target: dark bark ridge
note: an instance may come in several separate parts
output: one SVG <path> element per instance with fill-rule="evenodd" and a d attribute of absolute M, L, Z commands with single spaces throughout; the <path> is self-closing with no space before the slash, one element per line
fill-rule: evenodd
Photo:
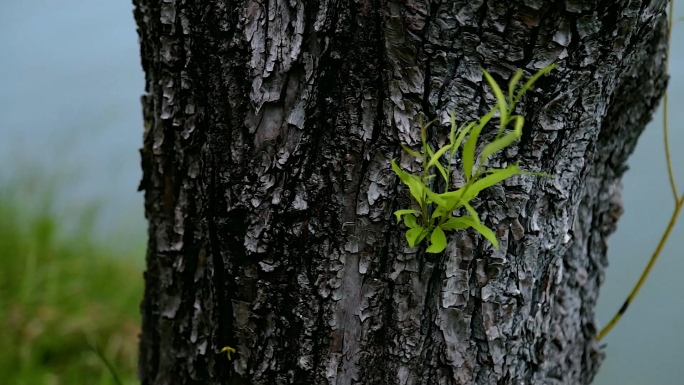
<path fill-rule="evenodd" d="M 620 215 L 620 180 L 628 157 L 665 88 L 665 1 L 441 1 L 327 1 L 134 0 L 147 86 L 142 100 L 145 125 L 142 165 L 149 238 L 139 372 L 143 384 L 590 384 L 603 356 L 597 345 L 593 310 L 605 267 L 606 240 Z M 479 117 L 493 102 L 479 69 L 484 66 L 503 85 L 518 66 L 530 74 L 553 62 L 560 66 L 521 102 L 517 112 L 527 118 L 523 141 L 490 160 L 491 167 L 503 167 L 518 160 L 523 168 L 553 174 L 557 178 L 516 177 L 488 191 L 474 202 L 484 221 L 498 233 L 501 249 L 495 250 L 473 231 L 452 233 L 446 252 L 433 256 L 408 248 L 391 212 L 410 204 L 388 163 L 398 157 L 403 168 L 418 168 L 399 149 L 398 143 L 418 144 L 418 115 L 446 120 L 446 111 L 454 108 L 459 122 Z M 216 353 L 226 344 L 239 350 L 233 362 Z M 443 135 L 432 135 L 435 143 L 444 142 Z"/>

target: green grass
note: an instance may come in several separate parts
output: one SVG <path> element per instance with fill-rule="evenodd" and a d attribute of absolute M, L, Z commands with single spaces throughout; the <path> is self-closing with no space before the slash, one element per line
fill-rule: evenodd
<path fill-rule="evenodd" d="M 136 384 L 139 324 L 139 305 L 142 294 L 142 256 L 121 256 L 95 244 L 88 228 L 87 217 L 80 228 L 65 235 L 60 230 L 60 223 L 50 210 L 30 209 L 9 194 L 0 194 L 0 347 L 0 383 L 10 385 L 75 385 L 80 384 L 117 385 L 116 380 L 93 348 L 97 346 L 105 358 L 115 369 L 123 385 Z"/>

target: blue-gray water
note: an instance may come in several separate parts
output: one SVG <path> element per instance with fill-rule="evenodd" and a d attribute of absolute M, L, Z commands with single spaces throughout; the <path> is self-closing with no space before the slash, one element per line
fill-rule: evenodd
<path fill-rule="evenodd" d="M 54 184 L 58 191 L 57 210 L 67 224 L 85 207 L 96 205 L 102 213 L 95 229 L 101 239 L 117 247 L 144 242 L 145 228 L 141 195 L 135 191 L 140 175 L 138 149 L 141 144 L 142 124 L 139 99 L 144 86 L 138 55 L 137 38 L 130 2 L 122 0 L 0 0 L 0 151 L 0 187 L 13 177 L 40 189 Z M 607 357 L 595 385 L 684 384 L 684 330 L 684 298 L 678 294 L 684 290 L 683 229 L 678 225 L 643 290 L 621 322 L 605 340 Z M 663 152 L 661 119 L 657 117 L 641 138 L 624 181 L 625 213 L 619 223 L 618 231 L 610 240 L 609 267 L 597 310 L 600 322 L 605 323 L 620 306 L 640 273 L 666 225 L 674 204 L 668 184 Z M 684 184 L 684 135 L 679 123 L 684 121 L 681 99 L 684 94 L 684 25 L 676 24 L 673 38 L 670 85 L 673 158 L 681 189 Z M 675 15 L 684 15 L 680 6 Z"/>
<path fill-rule="evenodd" d="M 97 205 L 102 214 L 97 229 L 102 238 L 118 245 L 128 246 L 131 239 L 142 239 L 145 231 L 142 197 L 136 190 L 140 175 L 138 150 L 141 145 L 142 131 L 140 97 L 144 88 L 144 77 L 139 63 L 136 31 L 130 1 L 118 0 L 0 0 L 0 160 L 4 166 L 0 171 L 0 180 L 18 176 L 23 179 L 42 178 L 32 183 L 38 188 L 55 187 L 60 191 L 57 201 L 66 222 L 74 221 L 74 215 L 84 203 Z"/>

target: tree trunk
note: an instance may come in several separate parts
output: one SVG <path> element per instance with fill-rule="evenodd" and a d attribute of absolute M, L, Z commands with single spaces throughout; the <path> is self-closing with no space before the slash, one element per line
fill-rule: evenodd
<path fill-rule="evenodd" d="M 140 375 L 143 385 L 178 384 L 590 384 L 601 362 L 594 308 L 606 261 L 606 240 L 621 213 L 620 184 L 627 159 L 665 89 L 666 24 L 663 1 L 525 0 L 390 1 L 216 0 L 134 0 L 146 80 L 144 146 L 141 152 L 149 237 L 140 357 Z M 391 158 L 400 158 L 404 168 L 419 169 L 398 145 L 419 142 L 419 115 L 447 122 L 447 110 L 454 109 L 459 123 L 481 116 L 494 102 L 479 70 L 485 67 L 503 87 L 518 66 L 528 75 L 553 62 L 559 67 L 538 83 L 517 108 L 526 119 L 522 141 L 492 159 L 494 167 L 520 162 L 521 168 L 553 174 L 554 178 L 520 176 L 485 191 L 474 203 L 485 223 L 496 231 L 501 248 L 496 250 L 473 230 L 451 233 L 446 251 L 436 255 L 409 248 L 392 212 L 409 206 L 409 196 L 389 167 Z M 226 344 L 237 349 L 231 361 L 218 351 Z M 444 135 L 432 129 L 432 142 L 442 141 Z M 494 126 L 482 135 L 490 139 L 497 132 Z"/>

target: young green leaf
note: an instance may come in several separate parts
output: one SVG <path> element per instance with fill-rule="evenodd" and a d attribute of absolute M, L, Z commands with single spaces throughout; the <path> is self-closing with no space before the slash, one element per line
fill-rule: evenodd
<path fill-rule="evenodd" d="M 481 191 L 498 183 L 517 174 L 518 172 L 518 163 L 511 165 L 504 169 L 497 169 L 489 170 L 489 175 L 479 179 L 475 182 L 472 185 L 468 191 L 468 196 L 471 197 L 477 196 Z"/>
<path fill-rule="evenodd" d="M 420 214 L 420 212 L 416 210 L 408 209 L 401 209 L 403 210 L 398 210 L 394 212 L 394 216 L 395 215 L 397 219 L 397 223 L 401 221 L 401 219 L 402 215 L 411 214 Z"/>
<path fill-rule="evenodd" d="M 427 142 L 427 130 L 429 127 L 435 120 L 433 120 L 421 127 L 421 140 L 423 152 L 421 155 L 424 172 L 425 175 L 427 172 L 427 168 L 426 161 L 428 154 L 433 152 L 428 143 Z"/>
<path fill-rule="evenodd" d="M 453 151 L 455 151 L 459 148 L 465 137 L 476 123 L 474 120 L 473 122 L 469 122 L 466 126 L 465 124 L 459 128 L 458 135 L 455 142 L 452 143 L 452 147 Z"/>
<path fill-rule="evenodd" d="M 416 244 L 420 244 L 421 242 L 429 233 L 428 229 L 423 228 L 423 230 L 416 240 Z"/>
<path fill-rule="evenodd" d="M 544 177 L 549 177 L 553 178 L 554 176 L 550 174 L 540 172 L 522 171 L 518 171 L 517 175 L 530 175 Z"/>
<path fill-rule="evenodd" d="M 484 237 L 490 242 L 491 242 L 495 249 L 499 250 L 499 242 L 496 238 L 496 236 L 493 230 L 481 223 L 473 223 L 473 228 Z"/>
<path fill-rule="evenodd" d="M 520 134 L 521 137 L 522 135 L 522 131 L 524 123 L 524 119 L 522 116 L 518 115 L 515 116 L 516 121 L 514 129 L 515 132 L 519 132 Z"/>
<path fill-rule="evenodd" d="M 508 146 L 521 137 L 522 133 L 522 125 L 517 123 L 523 118 L 519 116 L 515 116 L 516 122 L 515 130 L 501 137 L 486 145 L 481 153 L 480 157 L 482 164 L 490 156 Z"/>
<path fill-rule="evenodd" d="M 408 186 L 411 194 L 421 207 L 422 210 L 424 203 L 424 193 L 425 187 L 423 183 L 416 177 L 403 171 L 396 163 L 394 159 L 392 159 L 391 164 L 392 168 L 399 177 L 402 182 Z"/>
<path fill-rule="evenodd" d="M 452 217 L 440 226 L 443 230 L 447 231 L 448 230 L 466 229 L 470 227 L 471 227 L 471 222 L 466 221 L 462 220 L 464 218 L 458 217 Z"/>
<path fill-rule="evenodd" d="M 464 199 L 464 195 L 467 186 L 464 186 L 454 191 L 450 191 L 441 194 L 437 194 L 442 206 L 448 207 L 452 211 L 459 207 L 460 207 L 462 199 L 466 201 L 471 198 Z"/>
<path fill-rule="evenodd" d="M 493 231 L 486 226 L 470 217 L 462 217 L 458 218 L 462 223 L 467 224 L 472 227 L 481 234 L 488 240 L 492 243 L 495 248 L 498 249 L 498 241 Z"/>
<path fill-rule="evenodd" d="M 440 158 L 450 149 L 450 145 L 446 145 L 439 149 L 436 153 L 430 153 L 430 160 L 427 167 L 428 169 L 433 166 L 436 166 L 441 174 L 445 181 L 448 181 L 448 176 L 446 171 L 440 162 Z"/>
<path fill-rule="evenodd" d="M 426 144 L 425 147 L 426 151 L 427 149 L 427 153 L 431 159 L 435 154 L 434 150 L 432 148 L 429 144 Z"/>
<path fill-rule="evenodd" d="M 431 154 L 431 158 L 429 163 L 428 164 L 428 168 L 435 165 L 435 164 L 439 163 L 439 159 L 450 149 L 450 145 L 446 145 L 441 148 L 435 153 Z"/>
<path fill-rule="evenodd" d="M 472 227 L 485 237 L 485 238 L 491 242 L 495 249 L 499 249 L 498 241 L 493 231 L 489 228 L 483 224 L 479 223 L 473 223 Z"/>
<path fill-rule="evenodd" d="M 552 70 L 556 67 L 555 63 L 540 70 L 531 77 L 523 86 L 518 93 L 514 101 L 514 105 L 519 101 L 523 94 L 530 90 L 536 81 L 544 75 Z"/>
<path fill-rule="evenodd" d="M 430 201 L 438 205 L 438 206 L 442 206 L 446 205 L 446 201 L 443 199 L 442 194 L 438 194 L 433 192 L 430 188 L 425 188 L 424 191 L 428 197 Z"/>
<path fill-rule="evenodd" d="M 504 95 L 500 88 L 496 82 L 493 78 L 486 70 L 482 69 L 483 72 L 486 79 L 493 91 L 497 100 L 499 112 L 500 112 L 500 124 L 502 129 L 505 127 L 508 121 L 508 104 Z"/>
<path fill-rule="evenodd" d="M 455 113 L 455 111 L 451 109 L 450 114 L 450 124 L 451 128 L 449 138 L 451 144 L 455 143 L 456 133 Z"/>
<path fill-rule="evenodd" d="M 407 146 L 402 143 L 401 146 L 406 152 L 416 158 L 421 158 L 421 154 L 418 152 L 411 149 Z"/>
<path fill-rule="evenodd" d="M 448 175 L 446 170 L 442 165 L 441 163 L 437 162 L 437 163 L 433 165 L 438 169 L 445 182 L 446 182 L 450 179 L 448 179 Z M 448 188 L 448 186 L 444 187 L 447 188 Z"/>
<path fill-rule="evenodd" d="M 430 223 L 434 222 L 435 220 L 439 220 L 440 218 L 444 216 L 448 216 L 450 212 L 446 212 L 447 207 L 445 206 L 438 206 L 433 212 L 430 219 Z"/>
<path fill-rule="evenodd" d="M 466 209 L 469 213 L 471 218 L 477 223 L 479 224 L 480 222 L 479 215 L 475 209 L 468 203 L 467 202 L 463 202 L 463 204 Z"/>
<path fill-rule="evenodd" d="M 466 177 L 466 181 L 470 181 L 475 161 L 475 149 L 480 133 L 484 127 L 491 119 L 498 107 L 494 107 L 485 116 L 480 119 L 478 124 L 473 127 L 470 131 L 468 138 L 465 142 L 462 153 L 463 170 Z"/>
<path fill-rule="evenodd" d="M 518 69 L 509 83 L 508 96 L 508 100 L 512 102 L 515 89 L 515 88 L 519 82 L 522 77 L 523 73 L 522 69 Z M 514 106 L 513 104 L 510 109 L 513 110 Z"/>
<path fill-rule="evenodd" d="M 441 227 L 436 227 L 432 232 L 430 239 L 431 245 L 427 248 L 426 252 L 431 253 L 438 253 L 442 251 L 446 248 L 446 237 L 444 232 Z"/>
<path fill-rule="evenodd" d="M 420 236 L 424 229 L 425 228 L 419 227 L 409 229 L 406 233 L 406 238 L 408 243 L 410 247 L 414 247 L 416 243 L 417 238 Z"/>
<path fill-rule="evenodd" d="M 409 214 L 404 216 L 404 222 L 407 227 L 411 228 L 415 228 L 421 226 L 417 224 L 415 215 Z"/>

